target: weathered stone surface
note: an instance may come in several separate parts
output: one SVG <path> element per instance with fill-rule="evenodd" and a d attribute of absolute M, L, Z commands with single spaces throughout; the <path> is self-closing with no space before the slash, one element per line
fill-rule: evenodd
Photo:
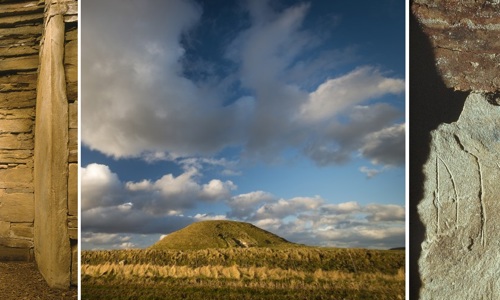
<path fill-rule="evenodd" d="M 73 285 L 77 285 L 78 283 L 78 259 L 79 255 L 78 254 L 78 241 L 76 240 L 72 240 L 71 243 L 71 252 L 72 256 L 71 261 L 72 259 L 71 270 L 71 284 Z"/>
<path fill-rule="evenodd" d="M 78 127 L 78 102 L 74 102 L 69 104 L 69 128 L 72 129 L 77 129 Z"/>
<path fill-rule="evenodd" d="M 32 249 L 28 248 L 15 248 L 7 247 L 0 245 L 0 261 L 32 261 L 33 259 Z"/>
<path fill-rule="evenodd" d="M 500 16 L 500 2 L 495 0 L 464 1 L 444 0 L 439 1 L 415 0 L 412 6 L 412 12 L 418 19 L 422 26 L 423 31 L 428 35 L 435 51 L 437 67 L 445 84 L 450 88 L 463 91 L 475 91 L 494 92 L 500 88 L 500 78 L 497 73 L 500 65 Z"/>
<path fill-rule="evenodd" d="M 40 71 L 37 89 L 37 96 L 35 136 L 36 143 L 34 168 L 35 178 L 34 182 L 36 203 L 34 228 L 35 256 L 40 272 L 51 287 L 69 288 L 71 279 L 71 251 L 67 225 L 68 207 L 68 123 L 68 102 L 66 96 L 66 85 L 63 62 L 64 52 L 64 35 L 65 27 L 62 15 L 55 15 L 49 18 L 45 28 L 44 43 L 42 49 Z"/>
<path fill-rule="evenodd" d="M 0 219 L 0 236 L 9 236 L 10 234 L 10 222 L 2 221 Z"/>
<path fill-rule="evenodd" d="M 0 27 L 14 27 L 27 24 L 40 23 L 43 19 L 43 13 L 32 13 L 34 14 L 18 15 L 4 16 L 0 16 Z"/>
<path fill-rule="evenodd" d="M 26 164 L 32 161 L 33 151 L 31 150 L 19 150 L 15 149 L 17 150 L 0 150 L 0 164 Z"/>
<path fill-rule="evenodd" d="M 421 293 L 421 299 L 478 299 L 478 295 L 486 299 L 500 299 L 500 278 L 498 274 L 500 267 L 500 254 L 499 250 L 500 232 L 500 188 L 498 181 L 500 177 L 500 106 L 492 105 L 484 95 L 474 92 L 467 99 L 458 121 L 451 124 L 443 124 L 431 133 L 432 138 L 430 155 L 424 167 L 426 179 L 424 186 L 424 197 L 418 207 L 420 217 L 426 228 L 426 236 L 419 261 L 420 272 L 423 283 Z"/>
<path fill-rule="evenodd" d="M 14 3 L 0 4 L 0 17 L 22 15 L 36 13 L 42 13 L 44 9 L 44 5 L 40 5 L 40 1 L 18 1 L 19 3 Z"/>
<path fill-rule="evenodd" d="M 37 78 L 36 74 L 13 74 L 15 75 L 0 76 L 0 91 L 4 94 L 0 94 L 0 99 L 3 99 L 6 95 L 6 93 L 16 91 L 35 91 L 36 87 Z M 36 96 L 36 92 L 32 92 L 34 100 Z M 4 102 L 4 100 L 0 100 L 0 104 Z M 33 100 L 33 104 L 35 103 Z"/>
<path fill-rule="evenodd" d="M 0 58 L 0 72 L 11 71 L 23 71 L 36 70 L 38 67 L 38 55 L 32 55 L 30 56 L 10 57 Z"/>
<path fill-rule="evenodd" d="M 33 123 L 33 120 L 29 119 L 0 119 L 0 133 L 22 133 L 31 132 Z"/>
<path fill-rule="evenodd" d="M 4 221 L 15 222 L 33 222 L 34 216 L 34 203 L 33 194 L 22 193 L 18 193 L 12 194 L 5 193 L 0 200 L 0 220 Z"/>
<path fill-rule="evenodd" d="M 31 168 L 21 167 L 16 167 L 14 168 L 0 169 L 0 188 L 12 189 L 15 188 L 23 188 L 32 187 L 33 183 L 33 173 L 32 175 L 33 170 Z"/>
<path fill-rule="evenodd" d="M 70 164 L 69 165 L 68 190 L 68 214 L 72 216 L 77 216 L 78 214 L 78 165 L 74 163 Z M 77 228 L 79 226 L 73 226 Z"/>
<path fill-rule="evenodd" d="M 12 237 L 0 237 L 0 245 L 3 245 L 8 247 L 19 248 L 32 248 L 33 246 L 33 241 L 29 239 L 16 238 Z"/>
<path fill-rule="evenodd" d="M 78 0 L 25 1 L 0 0 L 0 259 L 15 259 L 30 260 L 36 254 L 38 268 L 51 287 L 68 288 L 70 284 L 77 284 L 77 247 L 78 243 L 77 200 L 77 164 L 68 165 L 68 161 L 77 162 L 77 143 L 78 113 L 77 102 Z"/>
<path fill-rule="evenodd" d="M 11 226 L 11 232 L 13 237 L 26 238 L 30 239 L 31 241 L 33 238 L 33 223 L 12 223 Z"/>
<path fill-rule="evenodd" d="M 12 109 L 4 109 L 0 108 L 0 121 L 6 120 L 21 119 L 31 119 L 32 123 L 35 115 L 35 111 L 34 108 Z M 7 131 L 5 127 L 2 127 L 1 130 Z M 26 122 L 24 121 L 22 120 L 22 122 Z"/>
<path fill-rule="evenodd" d="M 76 129 L 69 129 L 69 143 L 68 147 L 69 149 L 69 153 L 68 162 L 72 163 L 76 163 L 78 160 L 78 130 Z"/>
<path fill-rule="evenodd" d="M 42 25 L 40 24 L 33 24 L 35 25 L 31 25 L 9 28 L 0 28 L 0 34 L 4 39 L 10 38 L 25 39 L 23 38 L 36 37 L 41 36 L 42 30 Z M 2 9 L 0 6 L 0 10 Z"/>
<path fill-rule="evenodd" d="M 0 93 L 0 108 L 19 108 L 34 107 L 36 103 L 36 90 L 30 91 L 25 91 L 5 93 Z"/>
<path fill-rule="evenodd" d="M 16 150 L 29 150 L 33 149 L 34 145 L 33 140 L 33 134 L 12 134 L 0 134 L 0 149 L 3 150 L 11 150 L 9 149 Z M 1 174 L 0 177 L 1 179 Z"/>
<path fill-rule="evenodd" d="M 74 102 L 77 98 L 78 94 L 77 79 L 78 81 L 78 50 L 77 31 L 78 30 L 74 29 L 67 32 L 65 38 L 66 40 L 64 62 L 66 81 L 67 97 L 70 102 Z"/>

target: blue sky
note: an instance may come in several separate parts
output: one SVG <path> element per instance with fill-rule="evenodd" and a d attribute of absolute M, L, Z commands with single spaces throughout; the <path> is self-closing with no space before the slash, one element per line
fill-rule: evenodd
<path fill-rule="evenodd" d="M 405 31 L 404 2 L 387 0 L 374 3 L 370 1 L 155 1 L 133 2 L 88 0 L 82 3 L 82 249 L 140 248 L 149 246 L 162 236 L 196 221 L 208 219 L 228 219 L 249 222 L 296 242 L 320 246 L 386 248 L 404 246 L 405 77 Z"/>

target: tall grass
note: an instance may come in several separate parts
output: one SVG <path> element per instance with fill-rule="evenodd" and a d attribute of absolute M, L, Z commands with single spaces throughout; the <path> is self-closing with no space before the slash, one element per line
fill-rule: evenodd
<path fill-rule="evenodd" d="M 254 248 L 187 250 L 145 250 L 83 251 L 81 268 L 82 278 L 82 299 L 184 299 L 378 299 L 404 299 L 405 280 L 404 267 L 404 251 L 387 251 L 356 249 L 342 249 L 302 247 L 294 247 L 287 249 Z"/>
<path fill-rule="evenodd" d="M 405 268 L 404 251 L 371 250 L 363 249 L 344 249 L 328 248 L 297 247 L 280 249 L 268 248 L 237 248 L 193 250 L 124 250 L 98 251 L 82 251 L 82 264 L 95 265 L 108 263 L 139 264 L 149 264 L 161 266 L 188 266 L 192 267 L 213 266 L 221 266 L 228 267 L 234 265 L 242 267 L 262 267 L 309 271 L 320 269 L 327 271 L 334 270 L 345 272 L 362 272 L 369 273 L 378 272 L 386 274 L 396 274 L 400 268 Z"/>

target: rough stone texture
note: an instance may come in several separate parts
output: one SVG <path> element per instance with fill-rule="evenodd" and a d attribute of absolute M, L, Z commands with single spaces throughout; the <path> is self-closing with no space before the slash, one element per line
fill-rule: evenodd
<path fill-rule="evenodd" d="M 27 260 L 32 259 L 34 207 L 33 182 L 33 138 L 37 76 L 39 61 L 38 53 L 42 29 L 44 6 L 36 1 L 9 1 L 9 3 L 0 2 L 0 175 L 0 260 Z"/>
<path fill-rule="evenodd" d="M 431 133 L 431 151 L 427 162 L 424 166 L 424 173 L 427 178 L 424 185 L 424 197 L 418 206 L 419 214 L 426 228 L 426 236 L 419 261 L 420 272 L 423 283 L 420 294 L 421 299 L 489 299 L 500 299 L 500 278 L 498 274 L 500 267 L 500 222 L 497 221 L 500 216 L 500 134 L 500 106 L 491 104 L 483 94 L 473 92 L 467 99 L 458 121 L 451 124 L 443 124 Z"/>
<path fill-rule="evenodd" d="M 37 88 L 36 109 L 34 179 L 35 205 L 34 240 L 35 256 L 40 272 L 51 287 L 68 288 L 72 284 L 77 285 L 77 271 L 73 266 L 75 261 L 74 248 L 78 240 L 76 222 L 69 221 L 77 218 L 77 173 L 76 168 L 78 139 L 77 126 L 77 95 L 77 2 L 69 0 L 53 0 L 46 3 L 44 26 L 44 32 L 41 43 L 39 78 Z"/>
<path fill-rule="evenodd" d="M 428 35 L 433 46 L 436 58 L 436 65 L 445 84 L 450 88 L 463 91 L 471 91 L 496 92 L 500 87 L 500 77 L 498 73 L 500 65 L 500 0 L 466 0 L 462 1 L 450 0 L 414 0 L 412 6 L 412 12 L 418 19 L 424 32 Z"/>
<path fill-rule="evenodd" d="M 77 276 L 75 248 L 78 243 L 77 226 L 77 161 L 78 129 L 77 78 L 78 35 L 77 26 L 78 2 L 74 0 L 26 1 L 18 0 L 0 1 L 0 259 L 10 260 L 35 258 L 41 273 L 51 287 L 69 288 L 70 284 L 77 284 Z"/>

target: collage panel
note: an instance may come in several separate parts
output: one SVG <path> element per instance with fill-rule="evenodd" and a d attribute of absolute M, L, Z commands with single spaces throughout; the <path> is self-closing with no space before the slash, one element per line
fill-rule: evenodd
<path fill-rule="evenodd" d="M 500 62 L 498 37 L 500 21 L 500 3 L 496 1 L 437 1 L 415 0 L 411 2 L 410 21 L 410 96 L 409 100 L 410 118 L 410 170 L 409 213 L 410 229 L 410 299 L 497 299 L 500 295 L 498 248 L 498 196 L 500 192 L 497 183 L 500 176 L 500 142 L 498 130 L 500 126 L 499 68 Z"/>
<path fill-rule="evenodd" d="M 406 130 L 405 5 L 403 1 L 111 1 L 84 0 L 81 9 L 82 38 L 81 59 L 82 72 L 81 201 L 81 299 L 405 299 L 405 134 Z"/>
<path fill-rule="evenodd" d="M 78 248 L 78 34 L 78 1 L 10 1 L 0 1 L 0 299 L 77 299 L 79 253 Z"/>

